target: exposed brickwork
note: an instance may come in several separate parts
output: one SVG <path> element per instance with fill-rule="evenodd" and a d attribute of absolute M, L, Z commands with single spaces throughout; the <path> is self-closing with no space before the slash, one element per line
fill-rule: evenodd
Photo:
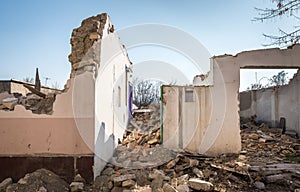
<path fill-rule="evenodd" d="M 101 14 L 88 18 L 82 21 L 81 26 L 73 30 L 72 35 L 70 42 L 72 47 L 71 53 L 69 56 L 69 60 L 72 64 L 71 77 L 73 77 L 86 71 L 92 71 L 96 72 L 100 61 L 100 42 L 103 35 L 103 30 L 106 23 L 108 17 L 106 13 Z"/>

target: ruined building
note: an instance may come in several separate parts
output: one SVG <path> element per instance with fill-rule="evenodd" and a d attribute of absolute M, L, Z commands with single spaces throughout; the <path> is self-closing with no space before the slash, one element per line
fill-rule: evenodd
<path fill-rule="evenodd" d="M 62 176 L 68 181 L 72 180 L 75 174 L 79 173 L 90 182 L 94 178 L 94 174 L 98 175 L 104 166 L 105 159 L 112 151 L 114 144 L 113 137 L 121 137 L 129 115 L 129 95 L 132 67 L 124 47 L 120 42 L 108 15 L 104 13 L 84 20 L 79 27 L 73 30 L 71 41 L 72 49 L 69 59 L 72 65 L 70 78 L 65 86 L 64 92 L 56 95 L 56 99 L 53 105 L 53 111 L 52 115 L 36 114 L 20 105 L 16 105 L 13 111 L 0 111 L 0 170 L 0 181 L 9 176 L 17 180 L 27 173 L 43 167 L 53 171 Z M 101 154 L 103 159 L 96 155 Z"/>
<path fill-rule="evenodd" d="M 107 14 L 101 14 L 84 20 L 79 27 L 73 30 L 71 41 L 72 49 L 69 59 L 72 65 L 70 77 L 65 86 L 64 92 L 56 95 L 51 114 L 36 114 L 20 105 L 16 105 L 12 111 L 0 111 L 0 181 L 7 177 L 12 177 L 17 180 L 27 173 L 42 167 L 54 171 L 68 181 L 71 181 L 75 174 L 80 173 L 86 180 L 90 181 L 101 172 L 107 162 L 113 155 L 114 149 L 119 138 L 122 138 L 130 116 L 132 66 L 126 51 L 113 27 Z M 208 155 L 213 155 L 225 153 L 239 153 L 241 149 L 241 142 L 239 116 L 239 81 L 241 68 L 282 67 L 300 67 L 300 45 L 295 46 L 285 50 L 276 49 L 258 50 L 239 53 L 235 56 L 229 55 L 218 56 L 211 58 L 210 71 L 208 75 L 196 77 L 193 86 L 163 86 L 161 108 L 163 112 L 161 123 L 162 146 L 172 149 L 182 149 Z"/>
<path fill-rule="evenodd" d="M 238 153 L 241 149 L 240 126 L 240 115 L 253 115 L 257 112 L 258 116 L 263 117 L 269 114 L 269 119 L 274 122 L 279 122 L 280 117 L 286 117 L 286 121 L 287 129 L 293 129 L 299 133 L 299 114 L 296 103 L 298 103 L 299 93 L 299 88 L 298 77 L 295 77 L 289 85 L 281 87 L 278 91 L 268 90 L 264 90 L 271 93 L 262 96 L 261 91 L 257 92 L 257 97 L 253 96 L 253 100 L 246 107 L 244 102 L 240 111 L 239 101 L 240 69 L 247 68 L 300 68 L 300 45 L 293 45 L 295 46 L 282 50 L 277 48 L 242 52 L 236 55 L 226 55 L 216 56 L 211 58 L 210 71 L 208 75 L 198 76 L 194 77 L 194 86 L 163 86 L 163 113 L 165 118 L 163 122 L 163 142 L 166 147 L 178 149 L 184 149 L 205 154 L 212 155 L 223 153 Z M 264 100 L 263 104 L 260 100 Z M 258 101 L 261 104 L 257 105 Z"/>

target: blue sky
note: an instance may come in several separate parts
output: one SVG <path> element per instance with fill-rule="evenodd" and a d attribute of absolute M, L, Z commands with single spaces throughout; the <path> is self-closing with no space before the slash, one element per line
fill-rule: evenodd
<path fill-rule="evenodd" d="M 285 18 L 281 18 L 263 23 L 250 21 L 257 13 L 253 7 L 267 7 L 271 4 L 271 0 L 230 0 L 226 1 L 214 0 L 206 1 L 188 0 L 184 1 L 164 0 L 141 1 L 133 0 L 124 1 L 68 0 L 34 0 L 20 1 L 2 0 L 0 8 L 0 53 L 2 58 L 0 61 L 1 68 L 0 73 L 0 79 L 17 79 L 21 80 L 26 77 L 35 77 L 35 68 L 38 67 L 40 71 L 40 77 L 44 85 L 46 77 L 52 78 L 47 82 L 50 86 L 56 82 L 62 86 L 69 77 L 70 71 L 70 64 L 67 57 L 70 53 L 70 47 L 69 40 L 73 29 L 79 26 L 81 22 L 84 18 L 104 12 L 109 14 L 116 29 L 122 29 L 134 25 L 146 23 L 153 23 L 164 24 L 176 27 L 190 34 L 196 38 L 203 44 L 212 55 L 218 55 L 226 53 L 233 54 L 246 50 L 258 49 L 263 48 L 262 44 L 268 42 L 262 35 L 263 33 L 276 34 L 279 27 L 286 29 L 291 29 L 294 21 Z M 140 54 L 140 50 L 131 50 L 128 55 L 133 62 L 148 58 Z M 248 73 L 243 84 L 249 84 L 255 80 L 253 74 Z"/>

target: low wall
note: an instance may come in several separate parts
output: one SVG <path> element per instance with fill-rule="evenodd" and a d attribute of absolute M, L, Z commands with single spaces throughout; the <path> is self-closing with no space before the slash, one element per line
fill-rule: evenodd
<path fill-rule="evenodd" d="M 221 106 L 215 98 L 214 87 L 202 86 L 162 86 L 163 96 L 162 100 L 163 104 L 163 145 L 168 148 L 177 149 L 181 149 L 209 155 L 215 155 L 223 153 L 238 153 L 241 145 L 239 132 L 239 128 L 224 126 L 225 122 L 229 123 L 228 117 L 233 122 L 234 118 L 218 114 L 223 111 Z"/>
<path fill-rule="evenodd" d="M 240 116 L 246 118 L 247 118 L 253 115 L 257 115 L 257 121 L 261 123 L 265 123 L 272 127 L 278 127 L 279 125 L 280 118 L 283 117 L 286 119 L 286 129 L 295 131 L 300 135 L 300 126 L 299 122 L 300 118 L 300 96 L 300 75 L 299 70 L 294 76 L 294 78 L 290 81 L 288 85 L 281 86 L 277 87 L 272 87 L 264 89 L 258 90 L 254 90 L 240 93 Z"/>
<path fill-rule="evenodd" d="M 93 105 L 92 94 L 84 95 L 90 92 L 79 86 L 78 82 L 87 83 L 92 83 L 89 81 L 91 74 L 86 73 L 74 78 L 70 79 L 70 86 L 67 92 L 57 95 L 53 108 L 54 111 L 52 115 L 45 115 L 33 114 L 30 110 L 26 110 L 23 106 L 17 105 L 14 111 L 0 111 L 0 164 L 2 167 L 0 174 L 0 180 L 10 176 L 16 181 L 27 173 L 39 168 L 47 168 L 64 177 L 69 181 L 77 172 L 86 176 L 88 181 L 92 181 L 93 175 L 94 128 Z M 77 168 L 82 165 L 77 165 L 77 159 L 84 157 L 88 160 L 83 168 Z M 81 102 L 83 96 L 90 103 Z M 80 114 L 78 111 L 80 108 Z"/>

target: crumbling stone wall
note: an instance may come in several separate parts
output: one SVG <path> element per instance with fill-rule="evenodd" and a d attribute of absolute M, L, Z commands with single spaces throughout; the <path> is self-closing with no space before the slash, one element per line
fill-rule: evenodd
<path fill-rule="evenodd" d="M 103 30 L 106 23 L 107 17 L 107 13 L 104 13 L 88 18 L 82 21 L 81 26 L 73 30 L 72 35 L 70 42 L 72 46 L 72 50 L 69 56 L 69 60 L 72 65 L 71 73 L 70 78 L 75 77 L 75 75 L 81 74 L 86 71 L 95 72 L 97 75 L 97 70 L 99 66 L 100 60 L 100 47 L 101 49 L 100 42 L 103 35 Z M 108 29 L 113 32 L 113 25 Z"/>

